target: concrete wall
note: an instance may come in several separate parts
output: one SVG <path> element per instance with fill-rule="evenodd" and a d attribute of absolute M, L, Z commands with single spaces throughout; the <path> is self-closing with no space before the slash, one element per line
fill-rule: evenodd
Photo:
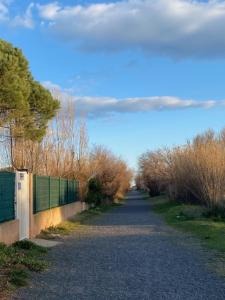
<path fill-rule="evenodd" d="M 45 229 L 51 226 L 55 226 L 71 217 L 80 212 L 81 212 L 87 208 L 81 201 L 73 203 L 59 207 L 58 207 L 35 214 L 31 213 L 30 217 L 29 238 L 33 238 L 41 232 L 41 230 Z M 8 245 L 20 240 L 19 232 L 20 224 L 18 219 L 10 221 L 0 223 L 0 242 Z"/>
<path fill-rule="evenodd" d="M 13 243 L 19 240 L 19 220 L 11 220 L 13 221 L 9 221 L 2 223 L 0 223 L 0 242 L 8 245 Z"/>
<path fill-rule="evenodd" d="M 83 204 L 80 202 L 77 202 L 69 204 L 63 206 L 54 208 L 32 215 L 30 221 L 30 238 L 32 238 L 39 234 L 42 230 L 47 228 L 51 226 L 55 226 L 73 216 L 77 213 L 81 212 L 85 209 L 83 209 Z"/>

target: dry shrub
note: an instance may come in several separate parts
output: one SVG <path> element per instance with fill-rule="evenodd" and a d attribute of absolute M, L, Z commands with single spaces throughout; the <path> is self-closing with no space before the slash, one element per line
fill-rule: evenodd
<path fill-rule="evenodd" d="M 159 150 L 155 151 L 148 151 L 142 155 L 139 159 L 139 173 L 136 178 L 136 183 L 139 187 L 139 188 L 143 185 L 149 192 L 151 196 L 156 196 L 160 194 L 166 187 L 168 180 L 168 168 L 167 164 L 165 160 L 165 150 Z"/>
<path fill-rule="evenodd" d="M 127 165 L 122 159 L 116 156 L 108 150 L 102 147 L 97 146 L 90 150 L 88 144 L 88 137 L 85 122 L 83 118 L 76 119 L 74 108 L 72 103 L 67 99 L 67 105 L 64 104 L 63 109 L 59 111 L 55 119 L 49 125 L 46 136 L 40 143 L 19 139 L 14 140 L 13 149 L 13 164 L 15 168 L 20 169 L 25 168 L 34 174 L 61 177 L 79 180 L 80 194 L 80 199 L 83 200 L 86 198 L 88 190 L 88 184 L 90 180 L 95 177 L 101 182 L 103 194 L 103 198 L 112 201 L 116 198 L 121 198 L 130 186 L 132 174 Z"/>
<path fill-rule="evenodd" d="M 211 208 L 219 207 L 220 208 L 224 208 L 225 200 L 225 131 L 223 131 L 217 136 L 213 131 L 209 130 L 203 134 L 195 137 L 192 142 L 188 142 L 186 145 L 168 150 L 159 150 L 155 152 L 148 152 L 141 157 L 139 163 L 139 177 L 141 177 L 143 186 L 149 188 L 151 191 L 151 184 L 148 182 L 155 181 L 160 192 L 165 189 L 171 197 L 182 201 L 193 202 L 206 205 Z"/>
<path fill-rule="evenodd" d="M 131 181 L 132 177 L 132 171 L 128 167 L 125 161 L 124 161 L 119 157 L 115 156 L 112 152 L 101 146 L 97 146 L 90 152 L 90 164 L 92 169 L 92 173 L 94 178 L 101 183 L 102 191 L 102 199 L 106 202 L 111 202 L 118 198 L 122 198 L 127 191 L 130 186 Z"/>

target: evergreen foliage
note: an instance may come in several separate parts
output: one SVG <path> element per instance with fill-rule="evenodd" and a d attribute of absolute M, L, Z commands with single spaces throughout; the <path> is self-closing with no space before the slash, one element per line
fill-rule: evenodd
<path fill-rule="evenodd" d="M 18 136 L 33 140 L 41 140 L 46 131 L 48 120 L 54 117 L 57 110 L 60 106 L 58 100 L 54 99 L 49 91 L 44 88 L 41 84 L 34 80 L 30 71 L 28 62 L 20 49 L 13 47 L 10 43 L 0 40 L 0 126 L 10 126 L 12 135 L 16 137 Z"/>

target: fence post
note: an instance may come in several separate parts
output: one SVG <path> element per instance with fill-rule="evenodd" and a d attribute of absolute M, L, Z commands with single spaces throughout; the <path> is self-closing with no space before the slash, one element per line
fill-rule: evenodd
<path fill-rule="evenodd" d="M 17 194 L 16 192 L 17 200 L 16 198 L 17 206 L 17 217 L 19 220 L 19 239 L 21 240 L 27 238 L 29 238 L 30 232 L 30 202 L 29 195 L 30 197 L 29 188 L 29 175 L 27 171 L 23 170 L 16 172 Z"/>
<path fill-rule="evenodd" d="M 49 210 L 51 207 L 51 178 L 49 175 Z"/>
<path fill-rule="evenodd" d="M 60 192 L 61 194 L 60 185 L 60 176 L 58 179 L 59 185 L 59 189 L 58 196 L 59 194 L 58 199 L 59 207 L 61 205 Z"/>
<path fill-rule="evenodd" d="M 33 183 L 33 193 L 34 197 L 33 202 L 33 213 L 35 214 L 37 210 L 37 206 L 36 208 L 37 202 L 37 175 L 33 175 L 33 180 L 34 178 Z"/>
<path fill-rule="evenodd" d="M 79 181 L 76 181 L 76 189 L 77 189 L 76 193 L 77 201 L 81 200 L 80 199 L 80 186 Z"/>
<path fill-rule="evenodd" d="M 67 191 L 66 204 L 70 203 L 69 202 L 69 182 L 67 178 Z"/>

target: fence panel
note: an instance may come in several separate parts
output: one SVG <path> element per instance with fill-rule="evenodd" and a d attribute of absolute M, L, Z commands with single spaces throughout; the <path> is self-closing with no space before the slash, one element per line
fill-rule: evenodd
<path fill-rule="evenodd" d="M 68 200 L 68 180 L 61 178 L 60 183 L 60 205 L 64 205 L 67 204 Z"/>
<path fill-rule="evenodd" d="M 69 203 L 73 202 L 73 200 L 75 196 L 75 182 L 72 180 L 68 180 L 68 195 L 67 202 Z"/>
<path fill-rule="evenodd" d="M 34 213 L 46 210 L 50 208 L 50 178 L 45 176 L 38 176 L 34 175 L 33 186 L 33 190 L 34 208 Z"/>
<path fill-rule="evenodd" d="M 45 176 L 38 176 L 34 175 L 33 180 L 33 193 L 34 205 L 33 209 L 34 213 L 35 213 L 52 208 L 68 204 L 74 202 L 78 200 L 78 190 L 79 186 L 78 182 L 74 180 L 70 180 L 62 178 L 57 178 Z"/>
<path fill-rule="evenodd" d="M 52 208 L 56 207 L 60 205 L 60 182 L 59 178 L 52 178 L 50 177 L 50 207 Z"/>
<path fill-rule="evenodd" d="M 2 222 L 10 220 L 15 219 L 15 210 L 14 206 L 15 196 L 15 173 L 7 172 L 0 172 L 0 222 Z"/>

